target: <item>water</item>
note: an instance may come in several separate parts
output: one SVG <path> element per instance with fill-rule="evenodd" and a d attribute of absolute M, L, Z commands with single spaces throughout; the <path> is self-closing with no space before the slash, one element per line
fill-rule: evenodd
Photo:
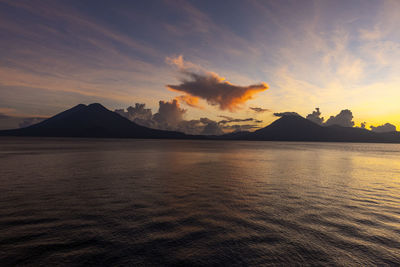
<path fill-rule="evenodd" d="M 148 266 L 173 265 L 240 265 L 340 265 L 344 266 L 395 265 L 400 263 L 400 145 L 394 144 L 307 143 L 271 142 L 132 140 L 0 138 L 0 266 L 17 265 L 140 265 Z"/>

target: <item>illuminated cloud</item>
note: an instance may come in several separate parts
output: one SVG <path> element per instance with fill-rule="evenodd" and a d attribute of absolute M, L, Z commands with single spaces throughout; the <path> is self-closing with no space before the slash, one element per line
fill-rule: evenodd
<path fill-rule="evenodd" d="M 180 55 L 176 56 L 166 57 L 165 62 L 170 65 L 175 67 L 182 71 L 190 69 L 195 69 L 197 70 L 202 69 L 199 66 L 188 61 L 184 60 L 183 55 Z"/>
<path fill-rule="evenodd" d="M 200 109 L 204 109 L 204 107 L 199 104 L 199 97 L 197 97 L 189 95 L 182 95 L 174 98 L 180 102 L 182 102 L 186 104 L 191 107 L 199 108 Z"/>
<path fill-rule="evenodd" d="M 352 127 L 354 126 L 353 115 L 351 111 L 347 109 L 343 110 L 336 116 L 331 116 L 325 123 L 325 125 L 329 126 L 332 125 L 336 125 L 344 127 Z"/>
<path fill-rule="evenodd" d="M 379 133 L 388 132 L 392 132 L 396 131 L 396 126 L 392 124 L 388 123 L 386 123 L 386 124 L 375 127 L 374 126 L 370 126 L 371 130 L 371 131 Z"/>
<path fill-rule="evenodd" d="M 268 89 L 268 85 L 265 83 L 255 84 L 247 86 L 241 86 L 232 84 L 228 82 L 223 78 L 214 73 L 199 74 L 194 72 L 184 71 L 183 74 L 187 77 L 182 80 L 180 85 L 166 85 L 170 90 L 184 93 L 190 96 L 204 99 L 211 105 L 217 106 L 222 110 L 228 110 L 232 112 L 240 108 L 247 100 L 253 99 L 254 95 Z"/>
<path fill-rule="evenodd" d="M 167 88 L 176 92 L 184 93 L 184 95 L 177 98 L 179 100 L 193 107 L 202 107 L 198 105 L 199 98 L 200 99 L 206 100 L 208 104 L 215 106 L 222 110 L 228 110 L 232 112 L 241 108 L 245 102 L 254 98 L 254 95 L 268 89 L 268 85 L 262 81 L 262 83 L 245 86 L 235 85 L 227 81 L 222 77 L 215 73 L 204 70 L 200 66 L 184 60 L 182 55 L 175 57 L 167 57 L 166 62 L 171 65 L 178 68 L 183 77 L 181 79 L 181 84 L 177 85 L 167 85 Z"/>

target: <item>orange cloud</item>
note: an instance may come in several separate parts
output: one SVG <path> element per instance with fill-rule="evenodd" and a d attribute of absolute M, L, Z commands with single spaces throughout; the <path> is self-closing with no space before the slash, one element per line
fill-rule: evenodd
<path fill-rule="evenodd" d="M 235 85 L 229 82 L 224 78 L 215 73 L 210 72 L 195 64 L 184 60 L 182 55 L 174 57 L 167 57 L 165 62 L 170 65 L 176 67 L 183 76 L 179 85 L 167 85 L 168 90 L 185 94 L 176 98 L 176 99 L 192 107 L 203 108 L 202 106 L 198 105 L 200 99 L 206 100 L 208 104 L 216 106 L 222 110 L 228 110 L 232 112 L 242 107 L 246 101 L 253 99 L 256 94 L 268 89 L 268 85 L 262 81 L 262 83 L 245 86 Z"/>
<path fill-rule="evenodd" d="M 198 97 L 193 96 L 189 95 L 185 94 L 187 95 L 182 95 L 174 98 L 179 102 L 183 102 L 189 106 L 201 109 L 204 109 L 204 107 L 199 104 L 199 102 L 200 98 Z"/>
<path fill-rule="evenodd" d="M 228 110 L 232 112 L 241 108 L 246 101 L 253 99 L 255 94 L 259 93 L 268 89 L 268 85 L 264 82 L 247 86 L 243 86 L 235 85 L 227 81 L 223 78 L 214 73 L 209 72 L 202 74 L 195 73 L 187 70 L 180 71 L 188 78 L 183 79 L 179 85 L 167 85 L 167 88 L 173 91 L 185 93 L 183 100 L 188 103 L 185 99 L 193 100 L 197 102 L 199 98 L 206 100 L 211 105 L 217 106 L 222 110 Z"/>

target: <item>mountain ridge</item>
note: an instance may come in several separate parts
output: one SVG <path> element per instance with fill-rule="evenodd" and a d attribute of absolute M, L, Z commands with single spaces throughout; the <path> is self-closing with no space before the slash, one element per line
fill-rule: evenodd
<path fill-rule="evenodd" d="M 300 116 L 288 115 L 280 118 L 264 128 L 249 133 L 241 137 L 242 140 L 258 140 L 281 141 L 294 141 L 327 142 L 367 142 L 390 143 L 400 143 L 400 132 L 376 133 L 365 129 L 353 127 L 344 127 L 336 125 L 326 126 L 321 126 Z"/>
<path fill-rule="evenodd" d="M 118 114 L 107 109 L 99 103 L 94 103 L 89 105 L 80 104 L 72 108 L 62 112 L 37 124 L 25 128 L 0 131 L 0 135 L 19 136 L 38 136 L 71 137 L 95 137 L 132 138 L 181 138 L 188 137 L 184 134 L 179 132 L 151 129 L 137 124 L 123 117 Z"/>
<path fill-rule="evenodd" d="M 229 140 L 285 141 L 329 142 L 366 142 L 389 143 L 400 143 L 400 132 L 376 133 L 365 129 L 352 127 L 343 127 L 335 125 L 331 126 L 322 126 L 308 120 L 300 116 L 289 115 L 281 117 L 265 127 L 252 132 L 236 132 L 217 136 L 189 135 L 179 132 L 154 129 L 139 125 L 120 115 L 107 109 L 99 103 L 95 103 L 87 105 L 81 104 L 75 106 L 37 124 L 24 128 L 0 131 L 0 136 L 31 136 L 54 137 L 87 137 L 112 138 L 188 139 Z"/>

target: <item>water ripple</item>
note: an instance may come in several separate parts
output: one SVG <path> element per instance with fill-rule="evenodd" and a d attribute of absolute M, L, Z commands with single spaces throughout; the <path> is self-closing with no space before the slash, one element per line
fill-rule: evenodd
<path fill-rule="evenodd" d="M 361 144 L 325 144 L 258 142 L 236 142 L 116 140 L 112 141 L 92 140 L 45 139 L 33 142 L 24 142 L 15 139 L 0 143 L 1 156 L 0 167 L 0 266 L 111 266 L 292 266 L 297 265 L 328 266 L 396 266 L 400 264 L 400 186 L 396 164 L 393 159 L 400 151 L 399 145 Z"/>

